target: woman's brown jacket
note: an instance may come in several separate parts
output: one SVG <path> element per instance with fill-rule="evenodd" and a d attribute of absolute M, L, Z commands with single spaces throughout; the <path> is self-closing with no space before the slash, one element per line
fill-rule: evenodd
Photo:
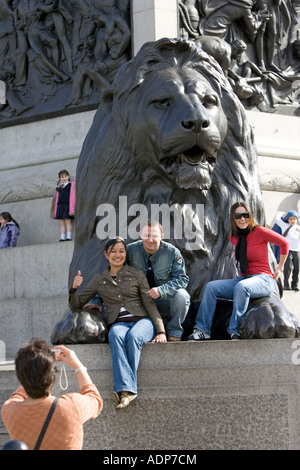
<path fill-rule="evenodd" d="M 146 293 L 149 289 L 149 285 L 145 274 L 141 271 L 128 265 L 124 265 L 121 270 L 117 273 L 116 282 L 112 279 L 108 269 L 101 273 L 95 275 L 88 285 L 78 294 L 76 290 L 71 289 L 69 299 L 70 309 L 74 312 L 79 310 L 97 294 L 99 294 L 106 308 L 107 319 L 106 319 L 108 326 L 115 322 L 119 314 L 121 307 L 123 307 L 129 312 L 134 315 L 143 317 L 148 316 L 152 320 L 155 327 L 156 333 L 165 333 L 164 325 L 160 314 L 153 299 Z"/>

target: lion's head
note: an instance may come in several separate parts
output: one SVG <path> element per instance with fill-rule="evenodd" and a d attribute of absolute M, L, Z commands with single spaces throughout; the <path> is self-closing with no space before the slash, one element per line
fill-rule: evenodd
<path fill-rule="evenodd" d="M 182 214 L 190 218 L 190 206 L 198 204 L 204 206 L 204 221 L 202 225 L 195 223 L 197 234 L 197 243 L 193 250 L 188 249 L 185 238 L 177 239 L 170 237 L 169 241 L 179 247 L 186 259 L 192 296 L 199 296 L 205 282 L 211 279 L 232 275 L 235 270 L 232 250 L 228 242 L 229 230 L 229 208 L 237 200 L 246 200 L 250 204 L 258 222 L 262 223 L 263 213 L 257 174 L 257 160 L 250 127 L 247 122 L 244 109 L 219 65 L 214 59 L 190 41 L 164 39 L 144 44 L 135 58 L 121 67 L 112 85 L 103 90 L 100 105 L 84 144 L 77 169 L 76 232 L 74 256 L 71 265 L 70 280 L 79 268 L 87 281 L 104 266 L 102 256 L 104 240 L 96 234 L 99 220 L 99 207 L 114 206 L 116 219 L 115 227 L 116 233 L 131 241 L 130 234 L 119 225 L 125 218 L 128 226 L 133 217 L 133 213 L 124 214 L 124 208 L 119 207 L 120 196 L 126 197 L 128 208 L 140 203 L 148 208 L 154 204 L 164 204 L 177 207 Z"/>
<path fill-rule="evenodd" d="M 219 93 L 212 87 L 210 82 L 203 74 L 203 52 L 200 58 L 198 48 L 189 49 L 190 54 L 187 54 L 186 43 L 182 43 L 182 49 L 176 57 L 167 50 L 152 49 L 151 53 L 146 56 L 142 53 L 143 63 L 131 63 L 127 66 L 135 69 L 130 82 L 117 79 L 112 87 L 105 90 L 102 96 L 102 103 L 118 102 L 116 112 L 121 113 L 126 106 L 125 123 L 125 142 L 131 150 L 141 172 L 147 167 L 161 168 L 161 174 L 180 188 L 210 189 L 211 183 L 211 175 L 215 166 L 218 152 L 226 135 L 227 129 L 227 120 L 222 107 Z M 133 99 L 135 106 L 127 106 Z"/>
<path fill-rule="evenodd" d="M 155 70 L 153 66 L 149 72 L 144 75 L 142 84 L 135 88 L 135 99 L 137 106 L 131 108 L 126 116 L 127 122 L 125 140 L 126 144 L 131 147 L 135 159 L 139 161 L 139 166 L 160 168 L 162 174 L 172 181 L 172 184 L 184 189 L 209 189 L 211 185 L 211 175 L 215 166 L 218 152 L 224 140 L 227 130 L 227 120 L 223 111 L 218 94 L 214 91 L 209 82 L 196 71 L 183 64 L 182 67 Z"/>

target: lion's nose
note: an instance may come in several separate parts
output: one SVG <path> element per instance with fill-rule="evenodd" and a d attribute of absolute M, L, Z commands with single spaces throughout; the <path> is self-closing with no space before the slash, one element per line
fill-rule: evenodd
<path fill-rule="evenodd" d="M 191 120 L 193 119 L 186 120 L 182 120 L 181 122 L 183 127 L 196 133 L 200 131 L 208 128 L 210 124 L 209 119 L 206 119 L 204 118 L 200 120 L 199 119 Z"/>

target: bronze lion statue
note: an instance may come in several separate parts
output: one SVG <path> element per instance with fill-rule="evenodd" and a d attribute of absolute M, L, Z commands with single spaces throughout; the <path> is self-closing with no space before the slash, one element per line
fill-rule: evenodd
<path fill-rule="evenodd" d="M 237 274 L 233 248 L 229 241 L 230 226 L 229 213 L 231 205 L 238 200 L 246 200 L 251 207 L 257 223 L 264 224 L 264 210 L 258 179 L 257 157 L 251 128 L 247 121 L 244 108 L 232 88 L 219 64 L 198 45 L 191 41 L 164 38 L 143 45 L 136 57 L 120 68 L 112 84 L 103 90 L 100 104 L 84 143 L 78 163 L 76 179 L 77 186 L 75 217 L 76 229 L 74 252 L 69 275 L 70 286 L 79 269 L 82 273 L 86 284 L 98 272 L 105 268 L 104 246 L 106 238 L 118 235 L 130 242 L 137 238 L 142 224 L 153 215 L 153 207 L 160 215 L 167 241 L 178 247 L 184 256 L 190 281 L 188 288 L 193 302 L 184 326 L 186 336 L 191 328 L 204 285 L 210 280 L 233 277 Z M 243 325 L 244 337 L 265 337 L 265 331 L 278 337 L 275 325 L 282 323 L 281 318 L 292 318 L 283 305 L 279 305 L 275 294 L 274 298 L 257 300 L 250 313 L 251 333 L 247 333 L 247 325 Z M 214 338 L 226 339 L 226 322 L 230 315 L 231 305 L 220 300 L 214 330 Z M 60 342 L 62 333 L 71 331 L 71 343 L 76 339 L 74 318 L 69 312 L 53 331 L 53 340 Z M 104 340 L 96 335 L 92 338 L 90 323 L 86 325 L 80 322 L 80 342 L 98 342 Z M 260 318 L 262 309 L 272 312 L 271 331 L 266 323 L 258 326 L 255 310 Z M 289 320 L 280 331 L 283 336 L 298 336 L 300 331 L 299 322 L 291 332 Z"/>
<path fill-rule="evenodd" d="M 70 269 L 70 283 L 80 268 L 87 283 L 98 271 L 104 268 L 106 261 L 103 255 L 104 238 L 103 227 L 111 222 L 116 232 L 128 242 L 134 240 L 130 231 L 126 229 L 138 218 L 132 212 L 135 206 L 147 208 L 148 218 L 154 205 L 166 205 L 175 209 L 176 214 L 170 212 L 171 227 L 179 214 L 191 224 L 181 237 L 171 233 L 166 239 L 179 248 L 185 257 L 190 283 L 189 288 L 192 298 L 200 298 L 203 287 L 208 280 L 235 276 L 236 270 L 232 247 L 229 243 L 229 207 L 237 200 L 248 200 L 259 224 L 264 222 L 264 213 L 261 193 L 258 180 L 257 159 L 251 128 L 247 121 L 244 108 L 234 92 L 219 64 L 192 41 L 165 38 L 154 42 L 145 43 L 135 57 L 120 68 L 112 84 L 103 90 L 100 105 L 84 143 L 77 167 L 76 232 L 74 253 Z M 196 206 L 201 209 L 202 217 L 197 217 Z M 125 199 L 128 212 L 119 203 Z M 115 210 L 108 216 L 105 212 L 111 208 Z"/>

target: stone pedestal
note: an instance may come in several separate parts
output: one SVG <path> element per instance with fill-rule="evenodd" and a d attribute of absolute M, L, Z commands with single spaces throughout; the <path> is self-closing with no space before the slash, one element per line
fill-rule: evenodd
<path fill-rule="evenodd" d="M 104 407 L 100 416 L 84 425 L 84 450 L 172 450 L 179 451 L 190 450 L 288 450 L 300 448 L 300 397 L 299 341 L 284 339 L 262 340 L 189 342 L 160 344 L 147 344 L 143 347 L 138 375 L 138 398 L 123 412 L 115 412 L 115 405 L 110 397 L 113 386 L 110 351 L 108 344 L 71 346 L 87 367 L 104 400 Z M 12 367 L 0 367 L 0 405 L 17 386 Z M 68 373 L 68 389 L 64 392 L 60 390 L 58 378 L 54 395 L 79 391 L 74 373 L 71 369 Z M 0 424 L 0 446 L 8 437 Z"/>
<path fill-rule="evenodd" d="M 154 41 L 166 37 L 174 38 L 178 37 L 179 26 L 178 21 L 178 9 L 177 0 L 131 0 L 132 28 L 132 51 L 134 56 L 143 44 L 149 41 Z"/>

